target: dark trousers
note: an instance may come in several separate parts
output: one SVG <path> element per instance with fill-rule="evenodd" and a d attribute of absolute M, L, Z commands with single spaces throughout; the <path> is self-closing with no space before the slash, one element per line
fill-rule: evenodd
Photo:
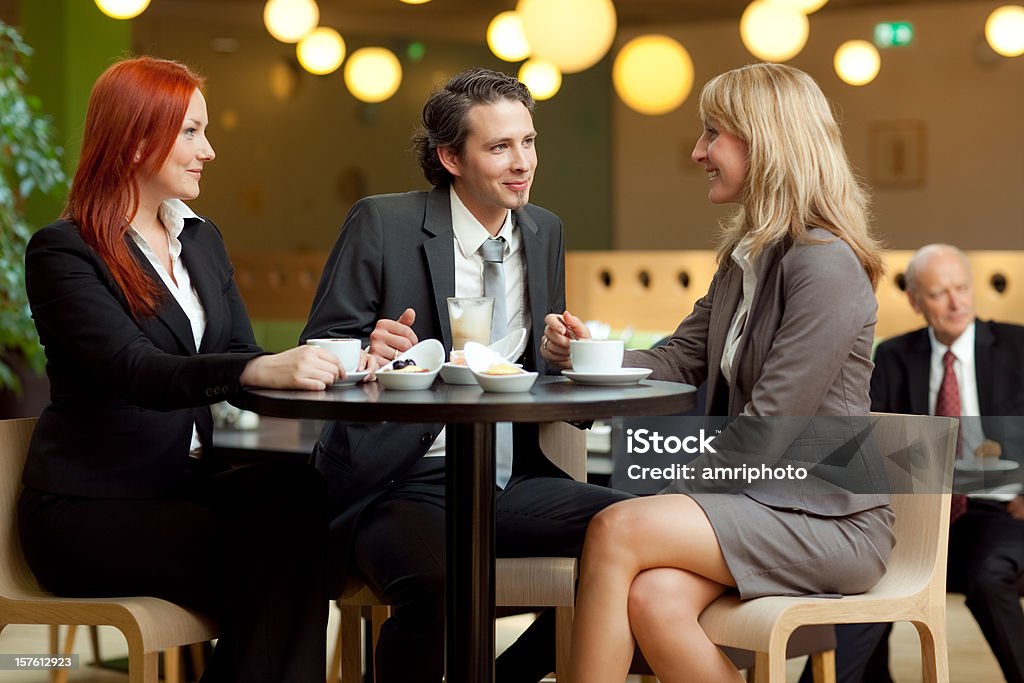
<path fill-rule="evenodd" d="M 173 496 L 156 499 L 89 499 L 25 491 L 19 502 L 19 526 L 26 559 L 42 585 L 56 594 L 71 597 L 153 595 L 196 609 L 218 619 L 222 632 L 202 679 L 203 683 L 237 682 L 254 683 L 322 683 L 326 677 L 326 627 L 329 605 L 326 565 L 327 529 L 326 491 L 321 475 L 304 463 L 283 462 L 253 465 L 218 473 L 196 474 Z"/>
<path fill-rule="evenodd" d="M 445 640 L 445 488 L 441 471 L 405 481 L 363 512 L 355 534 L 353 561 L 358 572 L 377 596 L 392 606 L 392 615 L 383 625 L 374 659 L 378 683 L 440 683 L 444 668 Z M 505 489 L 496 492 L 496 551 L 499 556 L 580 556 L 588 520 L 605 507 L 629 495 L 565 478 L 515 474 Z M 496 661 L 496 678 L 501 683 L 535 682 L 554 669 L 554 619 L 544 615 Z"/>
<path fill-rule="evenodd" d="M 966 604 L 979 625 L 1001 668 L 1007 683 L 1024 683 L 1024 612 L 1021 608 L 1019 582 L 1024 574 L 1024 521 L 1014 519 L 1007 513 L 1005 504 L 969 498 L 967 512 L 951 525 L 950 532 L 947 578 L 947 590 L 966 595 Z M 837 628 L 837 678 L 840 683 L 886 683 L 891 680 L 888 670 L 888 638 L 892 624 L 844 625 Z M 846 674 L 860 677 L 845 678 Z"/>

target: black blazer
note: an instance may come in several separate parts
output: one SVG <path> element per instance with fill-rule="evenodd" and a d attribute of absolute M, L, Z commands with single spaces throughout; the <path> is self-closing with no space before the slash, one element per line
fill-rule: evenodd
<path fill-rule="evenodd" d="M 378 319 L 396 319 L 410 306 L 418 314 L 412 327 L 419 339 L 435 338 L 451 349 L 451 330 L 445 298 L 455 295 L 454 239 L 448 185 L 430 191 L 375 196 L 362 199 L 353 206 L 327 262 L 302 339 L 321 337 L 355 337 L 366 345 Z M 333 532 L 347 544 L 361 510 L 396 481 L 401 479 L 428 449 L 444 425 L 438 424 L 373 424 L 339 422 L 326 424 L 312 458 L 327 480 L 334 507 Z M 555 214 L 529 204 L 513 214 L 523 240 L 527 274 L 527 298 L 533 326 L 526 352 L 526 365 L 547 370 L 539 351 L 544 315 L 565 310 L 563 226 Z M 558 476 L 561 472 L 539 452 L 534 425 L 516 425 L 516 468 L 526 465 Z"/>
<path fill-rule="evenodd" d="M 994 418 L 1006 416 L 1024 416 L 1024 326 L 977 320 L 975 324 L 975 369 L 982 426 L 986 436 L 1003 444 L 1004 451 L 1008 451 L 1006 440 L 1015 441 L 1024 448 L 1020 420 L 999 420 Z M 928 402 L 931 344 L 927 328 L 920 329 L 888 340 L 878 346 L 875 357 L 876 366 L 871 379 L 870 393 L 872 411 L 928 415 L 931 409 Z"/>
<path fill-rule="evenodd" d="M 248 360 L 259 354 L 220 233 L 212 222 L 188 218 L 180 237 L 184 262 L 207 316 L 207 326 L 199 349 L 195 348 L 189 320 L 130 237 L 125 239 L 144 268 L 166 293 L 155 316 L 135 321 L 106 264 L 82 239 L 77 228 L 64 220 L 47 226 L 32 236 L 26 251 L 26 286 L 33 316 L 46 354 L 52 401 L 41 415 L 32 439 L 23 478 L 24 486 L 46 492 L 85 497 L 153 497 L 172 491 L 185 474 L 193 423 L 197 424 L 206 454 L 212 457 L 212 421 L 208 405 L 223 400 L 239 389 L 239 378 Z"/>

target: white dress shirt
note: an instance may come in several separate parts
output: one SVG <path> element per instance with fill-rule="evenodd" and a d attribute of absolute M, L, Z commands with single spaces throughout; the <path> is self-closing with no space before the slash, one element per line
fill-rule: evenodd
<path fill-rule="evenodd" d="M 721 370 L 727 382 L 732 385 L 732 368 L 737 350 L 745 328 L 747 319 L 757 286 L 757 272 L 756 267 L 750 257 L 750 247 L 753 240 L 752 236 L 748 234 L 737 244 L 731 255 L 732 260 L 738 264 L 743 272 L 742 289 L 742 298 L 736 310 L 728 332 L 721 362 Z"/>
<path fill-rule="evenodd" d="M 937 340 L 931 327 L 927 328 L 931 344 L 931 355 L 929 377 L 929 391 L 928 402 L 930 413 L 934 415 L 937 398 L 944 372 L 943 358 L 946 351 L 950 350 L 956 358 L 953 365 L 960 396 L 960 416 L 975 418 L 961 420 L 963 455 L 970 457 L 981 444 L 984 438 L 980 420 L 980 407 L 975 366 L 975 324 L 973 321 L 949 348 Z"/>
<path fill-rule="evenodd" d="M 452 186 L 450 194 L 452 221 L 454 235 L 455 297 L 480 297 L 484 295 L 483 274 L 483 258 L 479 251 L 485 240 L 492 236 L 467 208 Z M 531 318 L 526 302 L 526 270 L 520 229 L 514 223 L 510 209 L 496 237 L 502 237 L 505 241 L 503 265 L 506 287 L 507 328 L 510 332 L 521 327 L 529 329 Z M 444 455 L 446 430 L 442 430 L 427 453 L 427 457 Z"/>
<path fill-rule="evenodd" d="M 168 272 L 144 237 L 131 225 L 129 232 L 131 237 L 154 268 L 169 291 L 189 320 L 196 349 L 200 347 L 207 321 L 205 311 L 191 282 L 190 276 L 181 258 L 182 245 L 178 238 L 183 229 L 185 218 L 200 218 L 180 200 L 169 200 L 162 203 L 158 211 L 158 217 L 165 230 L 172 267 L 173 277 Z M 193 425 L 190 453 L 197 458 L 201 453 L 201 444 L 196 426 Z"/>

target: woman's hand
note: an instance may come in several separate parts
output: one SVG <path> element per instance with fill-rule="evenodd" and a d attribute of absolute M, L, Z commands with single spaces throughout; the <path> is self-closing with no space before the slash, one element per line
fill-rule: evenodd
<path fill-rule="evenodd" d="M 362 380 L 364 382 L 375 381 L 375 374 L 381 365 L 376 357 L 368 352 L 368 350 L 362 350 L 357 368 L 360 371 L 366 371 L 370 373 L 366 378 Z"/>
<path fill-rule="evenodd" d="M 583 321 L 566 310 L 563 314 L 548 314 L 545 318 L 545 327 L 544 334 L 541 344 L 541 355 L 549 364 L 565 369 L 570 369 L 572 365 L 569 356 L 569 342 L 573 339 L 588 339 L 592 336 Z"/>
<path fill-rule="evenodd" d="M 277 389 L 295 389 L 319 391 L 324 390 L 344 375 L 344 369 L 338 360 L 332 353 L 310 345 L 304 345 L 280 353 L 255 357 L 248 362 L 240 378 L 241 385 Z"/>

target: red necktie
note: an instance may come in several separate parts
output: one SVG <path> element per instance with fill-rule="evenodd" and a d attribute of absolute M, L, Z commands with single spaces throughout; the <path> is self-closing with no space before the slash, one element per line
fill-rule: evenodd
<path fill-rule="evenodd" d="M 939 416 L 954 417 L 959 418 L 961 414 L 961 406 L 959 388 L 954 369 L 955 356 L 948 348 L 943 357 L 943 375 L 936 401 L 934 415 Z M 967 506 L 966 496 L 959 494 L 953 494 L 951 503 L 950 516 L 951 522 L 955 521 L 966 512 Z M 958 431 L 956 450 L 956 458 L 962 458 L 962 432 Z"/>

